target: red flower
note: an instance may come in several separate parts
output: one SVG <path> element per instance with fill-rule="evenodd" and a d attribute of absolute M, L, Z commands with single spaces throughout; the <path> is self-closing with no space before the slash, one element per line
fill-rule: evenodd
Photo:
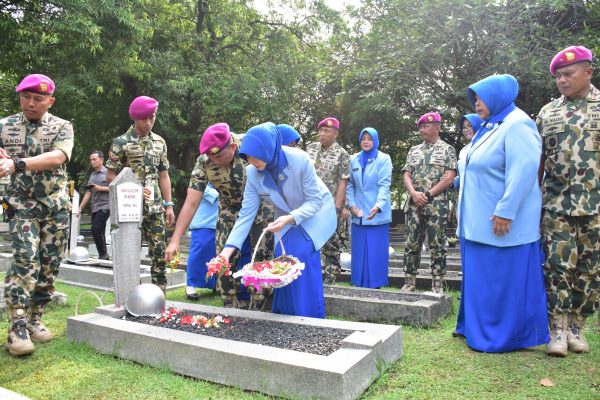
<path fill-rule="evenodd" d="M 221 256 L 217 256 L 210 260 L 207 264 L 207 269 L 206 278 L 208 279 L 214 275 L 218 275 L 222 274 L 226 276 L 231 276 L 231 264 Z"/>

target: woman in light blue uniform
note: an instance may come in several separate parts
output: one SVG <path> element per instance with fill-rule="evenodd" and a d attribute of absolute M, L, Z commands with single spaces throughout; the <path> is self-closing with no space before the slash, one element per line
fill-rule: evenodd
<path fill-rule="evenodd" d="M 361 287 L 376 288 L 388 285 L 389 243 L 389 225 L 391 221 L 391 211 L 390 190 L 392 170 L 392 164 L 389 155 L 378 151 L 379 143 L 378 132 L 372 128 L 364 128 L 359 135 L 359 143 L 362 151 L 352 156 L 350 162 L 350 176 L 346 192 L 347 199 L 352 215 L 352 237 L 351 278 L 353 285 Z"/>
<path fill-rule="evenodd" d="M 548 343 L 549 337 L 540 243 L 541 194 L 537 179 L 537 174 L 541 153 L 541 140 L 535 124 L 526 113 L 516 107 L 514 103 L 518 93 L 518 82 L 510 75 L 493 75 L 470 86 L 467 93 L 470 102 L 484 122 L 468 146 L 464 169 L 460 174 L 459 211 L 459 236 L 464 238 L 461 248 L 463 267 L 463 288 L 456 332 L 465 336 L 467 345 L 477 350 L 487 352 L 506 352 Z"/>
<path fill-rule="evenodd" d="M 268 197 L 275 206 L 275 220 L 266 227 L 270 232 L 279 232 L 287 254 L 296 257 L 306 265 L 301 276 L 287 286 L 275 290 L 272 311 L 276 313 L 320 318 L 324 318 L 325 312 L 320 256 L 319 250 L 336 230 L 336 212 L 332 197 L 324 183 L 317 177 L 314 167 L 308 155 L 299 149 L 282 146 L 282 135 L 275 124 L 268 122 L 249 129 L 245 136 L 240 149 L 240 156 L 248 160 L 247 179 L 241 211 L 221 255 L 228 259 L 233 252 L 233 248 L 240 248 L 247 235 L 259 207 L 261 198 Z M 281 247 L 276 243 L 275 256 L 282 255 Z"/>
<path fill-rule="evenodd" d="M 215 289 L 216 285 L 216 275 L 206 280 L 207 267 L 206 263 L 216 256 L 216 243 L 215 239 L 218 208 L 218 193 L 209 182 L 204 192 L 204 195 L 190 225 L 191 237 L 187 269 L 187 281 L 186 294 L 187 298 L 194 301 L 198 300 L 198 296 L 196 292 L 196 288 L 204 288 Z"/>
<path fill-rule="evenodd" d="M 299 142 L 301 137 L 297 131 L 291 126 L 286 124 L 279 124 L 276 128 L 280 131 L 282 138 L 282 145 L 292 147 L 296 147 Z"/>
<path fill-rule="evenodd" d="M 470 114 L 467 114 L 462 117 L 460 123 L 460 131 L 462 132 L 468 143 L 461 149 L 457 163 L 457 167 L 458 171 L 457 175 L 454 179 L 453 189 L 458 189 L 460 184 L 460 175 L 464 173 L 465 165 L 470 143 L 480 128 L 483 121 L 479 115 L 475 113 Z M 457 322 L 457 328 L 453 334 L 454 337 L 463 336 L 459 331 L 464 331 L 464 320 L 461 318 L 465 315 L 461 307 L 459 311 L 459 318 Z M 464 289 L 462 283 L 464 280 L 464 267 L 461 260 L 461 268 L 463 271 L 463 278 L 461 282 L 461 293 Z M 463 247 L 464 237 L 460 237 L 457 226 L 457 236 L 459 236 L 460 246 Z M 456 205 L 455 209 L 458 210 L 460 206 Z M 462 301 L 459 306 L 463 307 Z"/>
<path fill-rule="evenodd" d="M 479 129 L 483 121 L 476 112 L 475 113 L 467 114 L 461 117 L 459 129 L 467 140 L 467 144 L 461 149 L 457 163 L 458 171 L 457 175 L 454 179 L 454 183 L 453 188 L 456 189 L 459 187 L 459 179 L 460 173 L 464 171 L 464 167 L 465 163 L 466 155 L 468 151 L 468 146 L 475 134 Z"/>

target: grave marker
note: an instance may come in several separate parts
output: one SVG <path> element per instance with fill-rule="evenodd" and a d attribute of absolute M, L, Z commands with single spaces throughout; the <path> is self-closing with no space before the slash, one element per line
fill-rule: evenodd
<path fill-rule="evenodd" d="M 110 224 L 119 226 L 111 232 L 112 245 L 115 303 L 116 307 L 123 307 L 128 295 L 140 282 L 140 261 L 141 231 L 143 191 L 142 187 L 129 167 L 125 167 L 109 185 L 110 207 Z"/>

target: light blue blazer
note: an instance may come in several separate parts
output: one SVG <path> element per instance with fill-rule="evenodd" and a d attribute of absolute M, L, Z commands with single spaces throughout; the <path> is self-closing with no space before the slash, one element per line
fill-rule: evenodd
<path fill-rule="evenodd" d="M 359 157 L 360 153 L 355 154 L 351 157 L 350 164 L 350 176 L 346 191 L 347 200 L 350 207 L 356 206 L 363 211 L 363 218 L 352 216 L 352 223 L 366 225 L 379 225 L 386 224 L 391 222 L 391 209 L 390 190 L 392 170 L 392 163 L 389 155 L 379 151 L 375 160 L 367 165 L 363 176 Z M 375 206 L 382 210 L 371 220 L 366 220 L 370 210 Z"/>
<path fill-rule="evenodd" d="M 275 189 L 265 184 L 265 175 L 250 164 L 247 168 L 247 178 L 242 205 L 239 216 L 226 243 L 240 249 L 250 230 L 260 204 L 261 198 L 269 198 L 275 207 L 275 218 L 285 215 L 290 214 L 294 217 L 296 224 L 301 226 L 310 237 L 316 250 L 320 249 L 334 233 L 337 225 L 336 212 L 332 196 L 326 186 L 317 176 L 311 160 L 308 154 L 299 149 L 283 146 L 283 150 L 287 159 L 288 165 L 283 172 L 286 177 L 283 188 L 284 197 Z M 282 236 L 292 227 L 288 225 L 280 232 Z"/>
<path fill-rule="evenodd" d="M 474 144 L 469 143 L 463 171 L 459 171 L 460 182 L 458 222 L 459 220 L 458 234 L 472 241 L 500 247 L 506 247 L 531 243 L 540 239 L 541 193 L 537 179 L 537 175 L 541 154 L 541 140 L 534 122 L 519 108 L 508 114 L 501 124 L 497 124 Z M 500 237 L 493 234 L 493 222 L 489 219 L 494 215 L 511 220 L 510 232 Z"/>

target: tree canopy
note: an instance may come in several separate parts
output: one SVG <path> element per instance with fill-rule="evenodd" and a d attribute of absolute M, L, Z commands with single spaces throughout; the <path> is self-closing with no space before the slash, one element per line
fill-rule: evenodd
<path fill-rule="evenodd" d="M 597 1 L 573 1 L 553 0 L 488 2 L 479 0 L 364 0 L 359 7 L 341 13 L 328 7 L 323 0 L 282 0 L 267 14 L 261 13 L 245 0 L 0 0 L 0 116 L 19 111 L 14 86 L 28 73 L 46 73 L 57 82 L 55 114 L 74 122 L 76 133 L 76 146 L 69 172 L 82 178 L 87 173 L 88 155 L 94 149 L 107 150 L 112 138 L 125 131 L 131 123 L 127 114 L 128 103 L 137 95 L 150 95 L 160 101 L 156 131 L 167 140 L 176 196 L 182 197 L 198 151 L 199 136 L 208 125 L 224 120 L 240 134 L 255 124 L 269 120 L 295 126 L 307 141 L 314 139 L 316 122 L 329 115 L 337 116 L 342 123 L 340 141 L 352 152 L 357 150 L 358 131 L 369 125 L 380 132 L 382 150 L 390 153 L 394 162 L 394 189 L 402 192 L 401 171 L 408 148 L 419 141 L 414 121 L 427 111 L 438 111 L 444 116 L 443 138 L 459 150 L 462 145 L 456 125 L 461 115 L 471 111 L 464 92 L 471 83 L 494 73 L 510 73 L 520 81 L 518 105 L 532 116 L 557 93 L 547 67 L 556 51 L 571 44 L 583 44 L 600 56 L 600 7 Z"/>

